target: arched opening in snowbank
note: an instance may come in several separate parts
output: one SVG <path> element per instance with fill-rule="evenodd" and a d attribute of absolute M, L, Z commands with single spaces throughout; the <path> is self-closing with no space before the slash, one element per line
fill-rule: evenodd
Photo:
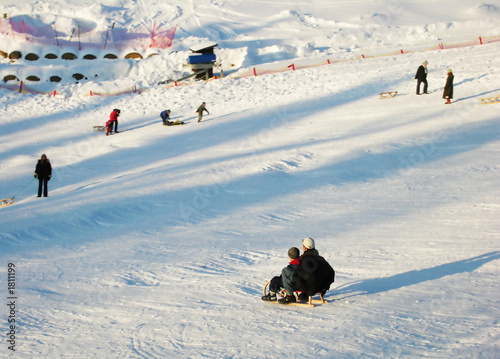
<path fill-rule="evenodd" d="M 26 79 L 27 81 L 31 81 L 36 82 L 40 81 L 40 78 L 36 76 L 32 75 L 30 77 L 29 75 Z"/>
<path fill-rule="evenodd" d="M 16 81 L 16 82 L 20 80 L 15 76 L 13 75 L 6 75 L 3 80 L 4 80 L 4 82 L 12 81 Z"/>
<path fill-rule="evenodd" d="M 69 53 L 64 53 L 61 57 L 62 59 L 67 60 L 73 60 L 77 59 L 77 56 L 75 54 L 71 53 L 67 52 Z"/>
<path fill-rule="evenodd" d="M 37 61 L 39 58 L 38 54 L 30 53 L 25 56 L 25 60 L 30 61 Z"/>
<path fill-rule="evenodd" d="M 81 79 L 85 78 L 85 76 L 79 73 L 76 73 L 72 75 L 73 78 L 78 81 L 83 80 Z"/>
<path fill-rule="evenodd" d="M 125 56 L 126 59 L 143 59 L 143 56 L 136 52 L 132 52 L 134 53 L 130 53 Z"/>
<path fill-rule="evenodd" d="M 19 51 L 14 51 L 9 54 L 9 59 L 14 60 L 16 60 L 22 58 L 22 53 Z"/>

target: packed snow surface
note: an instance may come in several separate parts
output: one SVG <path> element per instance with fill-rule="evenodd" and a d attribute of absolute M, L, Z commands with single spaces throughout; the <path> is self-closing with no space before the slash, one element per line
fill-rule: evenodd
<path fill-rule="evenodd" d="M 76 22 L 101 30 L 113 22 L 124 28 L 177 27 L 173 45 L 141 60 L 40 62 L 0 60 L 0 76 L 39 74 L 43 81 L 27 84 L 38 91 L 58 91 L 59 96 L 25 94 L 0 88 L 0 199 L 15 197 L 14 204 L 0 208 L 1 358 L 30 358 L 500 358 L 500 238 L 500 104 L 480 105 L 481 99 L 500 96 L 500 42 L 445 50 L 423 51 L 441 43 L 464 43 L 476 38 L 500 36 L 500 1 L 321 1 L 110 0 L 82 5 L 78 0 L 2 1 L 1 13 L 71 26 Z M 308 236 L 315 239 L 317 249 L 336 270 L 336 281 L 326 295 L 328 303 L 312 308 L 277 305 L 261 302 L 262 286 L 287 264 L 287 250 Z M 217 72 L 226 71 L 224 78 L 208 82 L 192 81 L 188 86 L 168 87 L 157 82 L 184 76 L 190 72 L 183 66 L 192 46 L 209 41 L 217 42 Z M 33 169 L 44 152 L 54 167 L 47 198 L 37 198 Z M 253 68 L 285 68 L 292 63 L 313 64 L 326 60 L 347 60 L 305 69 L 241 78 L 237 75 Z M 64 51 L 1 35 L 0 51 Z M 415 71 L 424 60 L 428 61 L 429 95 L 415 96 Z M 121 109 L 118 134 L 107 136 L 92 127 L 104 125 L 114 107 Z M 453 104 L 445 106 L 442 94 L 448 68 L 455 73 Z M 114 92 L 136 85 L 145 91 L 118 96 L 88 96 L 89 91 Z M 159 112 L 168 108 L 172 118 L 186 121 L 184 126 L 162 127 Z M 195 110 L 204 100 L 209 112 L 198 124 Z M 352 60 L 360 56 L 389 54 L 404 48 L 408 53 Z M 395 98 L 379 99 L 379 92 L 399 91 Z M 97 74 L 75 83 L 72 73 Z M 64 79 L 58 84 L 44 80 L 57 73 Z"/>

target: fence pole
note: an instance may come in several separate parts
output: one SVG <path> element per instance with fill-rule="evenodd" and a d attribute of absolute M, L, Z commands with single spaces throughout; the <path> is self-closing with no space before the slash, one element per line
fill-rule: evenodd
<path fill-rule="evenodd" d="M 56 43 L 59 48 L 59 44 L 57 32 L 55 24 L 55 20 L 53 23 L 53 28 L 54 30 Z"/>
<path fill-rule="evenodd" d="M 154 42 L 155 30 L 156 24 L 154 21 L 153 28 L 151 36 L 151 43 L 149 47 L 151 48 L 153 46 Z"/>
<path fill-rule="evenodd" d="M 25 35 L 25 36 L 26 41 L 29 41 L 27 35 L 27 33 L 25 23 L 23 19 L 22 21 L 23 28 Z"/>
<path fill-rule="evenodd" d="M 15 38 L 14 31 L 13 27 L 12 18 L 9 18 L 9 20 L 11 28 L 12 35 L 13 39 Z"/>

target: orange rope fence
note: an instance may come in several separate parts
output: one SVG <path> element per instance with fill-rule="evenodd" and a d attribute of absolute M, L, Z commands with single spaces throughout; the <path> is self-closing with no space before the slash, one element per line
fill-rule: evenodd
<path fill-rule="evenodd" d="M 52 91 L 39 91 L 28 86 L 21 81 L 19 84 L 7 85 L 0 84 L 0 88 L 2 88 L 8 90 L 12 92 L 16 92 L 26 94 L 39 94 L 53 96 L 60 95 L 56 90 Z"/>
<path fill-rule="evenodd" d="M 374 58 L 400 55 L 408 53 L 424 52 L 428 51 L 443 50 L 467 47 L 492 43 L 500 41 L 500 36 L 494 36 L 490 37 L 480 37 L 473 40 L 462 43 L 452 44 L 447 44 L 441 43 L 428 49 L 422 50 L 409 51 L 401 50 L 387 54 L 375 55 L 361 55 L 354 58 L 342 60 L 332 60 L 328 59 L 315 64 L 306 65 L 292 64 L 285 67 L 268 69 L 260 68 L 252 68 L 242 73 L 231 76 L 233 78 L 241 78 L 289 71 L 293 71 L 299 69 L 309 68 L 346 61 L 353 61 L 361 59 Z"/>

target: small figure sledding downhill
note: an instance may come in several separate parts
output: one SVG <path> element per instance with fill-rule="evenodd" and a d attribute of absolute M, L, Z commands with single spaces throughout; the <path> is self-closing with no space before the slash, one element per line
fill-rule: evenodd
<path fill-rule="evenodd" d="M 300 258 L 293 259 L 294 248 L 291 248 L 288 253 L 291 261 L 289 265 L 283 269 L 281 276 L 275 277 L 264 286 L 262 300 L 282 304 L 301 305 L 313 307 L 315 303 L 325 303 L 323 296 L 329 289 L 335 278 L 335 272 L 328 262 L 321 256 L 315 248 L 314 240 L 308 236 L 302 242 L 304 253 Z M 319 293 L 320 300 L 313 300 L 312 297 Z M 269 284 L 269 294 L 266 294 L 266 289 Z M 277 294 L 284 297 L 278 300 Z M 287 279 L 290 277 L 291 272 L 291 281 Z"/>

